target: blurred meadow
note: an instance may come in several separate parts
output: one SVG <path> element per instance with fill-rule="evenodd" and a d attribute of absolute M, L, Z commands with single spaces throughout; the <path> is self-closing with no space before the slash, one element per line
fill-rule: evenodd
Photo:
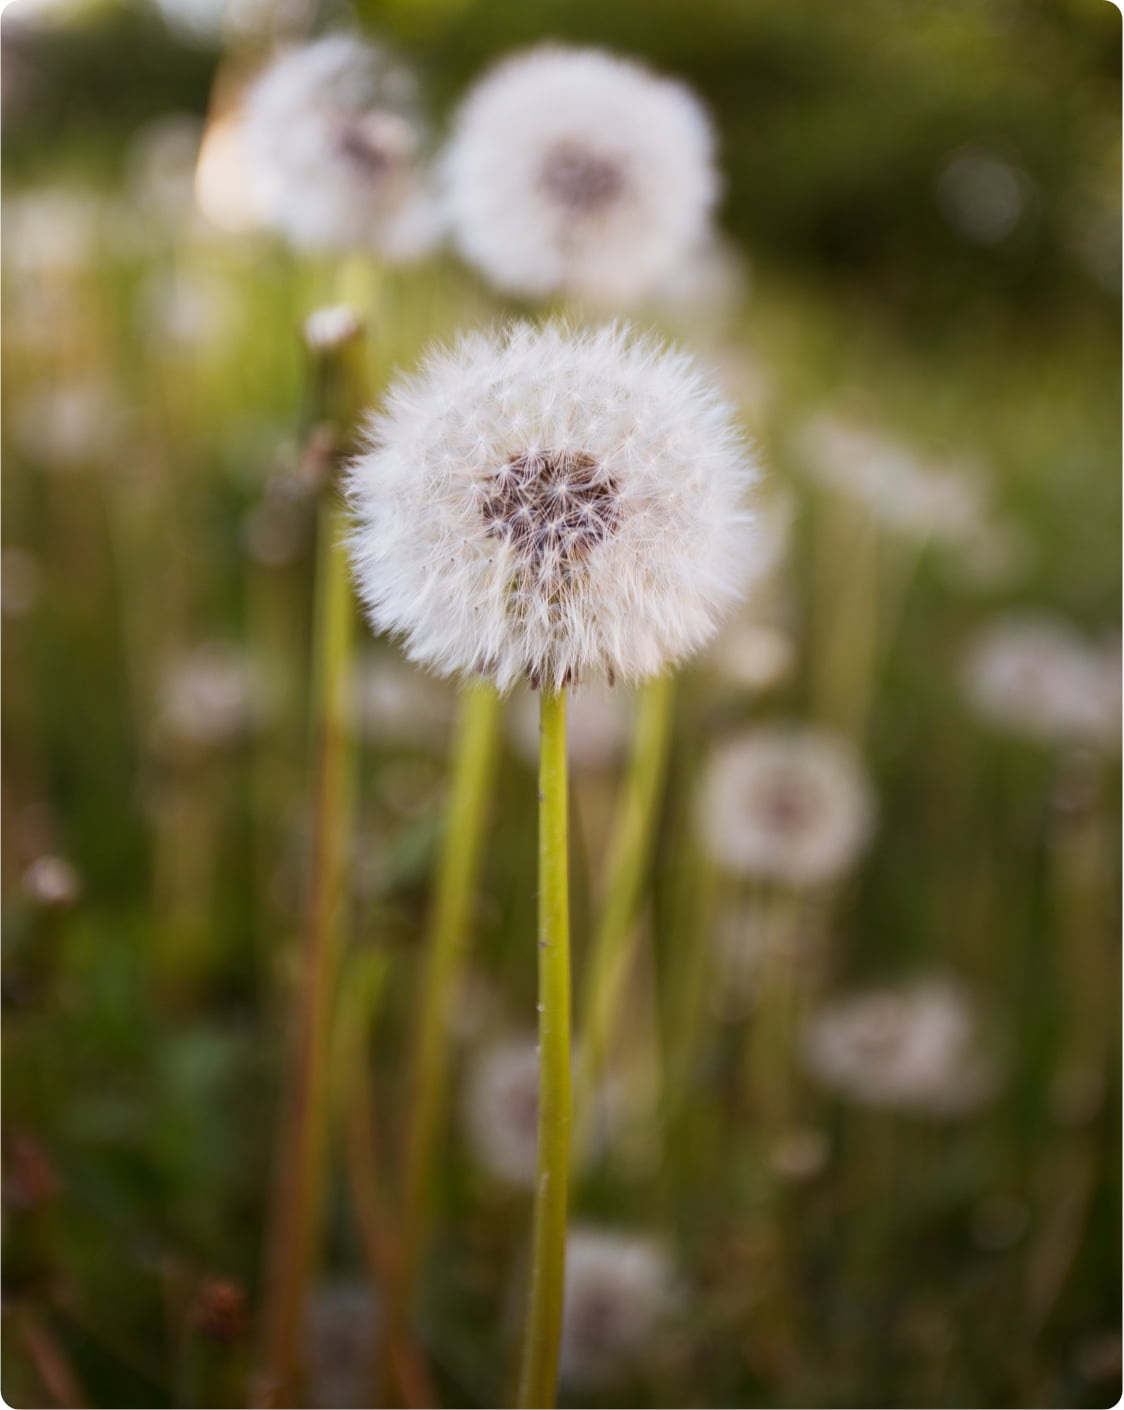
<path fill-rule="evenodd" d="M 527 1277 L 535 1119 L 536 703 L 525 685 L 506 696 L 475 791 L 453 785 L 466 697 L 355 620 L 346 680 L 325 684 L 315 648 L 328 481 L 353 415 L 432 342 L 544 306 L 494 289 L 445 242 L 411 260 L 297 248 L 253 218 L 230 135 L 245 83 L 276 45 L 355 27 L 415 73 L 425 151 L 437 153 L 466 90 L 499 59 L 545 40 L 605 48 L 689 85 L 713 119 L 722 184 L 713 245 L 629 317 L 688 350 L 733 402 L 761 460 L 769 563 L 723 632 L 664 689 L 671 735 L 641 769 L 655 694 L 591 683 L 574 692 L 570 723 L 574 1024 L 587 1113 L 576 1134 L 560 1404 L 590 1406 L 1110 1406 L 1120 1399 L 1120 12 L 1099 0 L 863 0 L 831 7 L 800 0 L 370 0 L 15 0 L 2 16 L 3 1208 L 2 1394 L 11 1406 L 230 1406 L 269 1402 L 260 1380 L 285 1207 L 292 1032 L 313 1009 L 301 957 L 324 800 L 316 701 L 348 750 L 337 788 L 343 891 L 322 1007 L 322 1176 L 312 1179 L 307 1287 L 287 1332 L 299 1406 L 511 1404 Z M 410 1163 L 419 1031 L 446 832 L 460 826 L 480 849 L 438 1044 L 448 1057 L 425 1171 Z M 341 340 L 309 315 L 343 303 L 363 320 Z M 616 952 L 597 948 L 608 898 L 623 905 Z M 630 825 L 636 874 L 613 880 Z"/>

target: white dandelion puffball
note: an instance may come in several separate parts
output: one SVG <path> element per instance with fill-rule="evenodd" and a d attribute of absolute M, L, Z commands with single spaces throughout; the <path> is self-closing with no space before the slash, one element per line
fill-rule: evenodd
<path fill-rule="evenodd" d="M 1001 1073 L 993 1042 L 988 1042 L 979 1017 L 968 997 L 948 980 L 928 978 L 903 987 L 877 989 L 841 998 L 824 1005 L 807 1023 L 803 1052 L 808 1070 L 819 1082 L 865 1105 L 912 1110 L 934 1116 L 952 1116 L 972 1110 L 997 1095 Z"/>
<path fill-rule="evenodd" d="M 262 702 L 260 684 L 250 659 L 236 647 L 227 643 L 217 641 L 203 643 L 171 661 L 166 668 L 160 687 L 158 723 L 162 737 L 178 744 L 196 746 L 224 745 L 238 741 L 260 720 Z"/>
<path fill-rule="evenodd" d="M 982 716 L 996 726 L 1044 742 L 1068 741 L 1107 746 L 1120 739 L 1120 676 L 1118 655 L 1094 647 L 1064 620 L 1045 614 L 1022 613 L 1003 616 L 984 629 L 968 649 L 963 677 L 968 700 Z"/>
<path fill-rule="evenodd" d="M 456 710 L 452 693 L 431 677 L 411 667 L 397 656 L 358 653 L 353 668 L 349 700 L 351 724 L 357 733 L 377 744 L 427 746 L 444 742 Z"/>
<path fill-rule="evenodd" d="M 603 1229 L 575 1226 L 567 1237 L 560 1380 L 573 1387 L 594 1387 L 611 1381 L 616 1376 L 634 1368 L 679 1300 L 673 1267 L 665 1249 L 656 1239 Z"/>
<path fill-rule="evenodd" d="M 532 1188 L 536 1179 L 539 1096 L 539 1058 L 537 1038 L 534 1034 L 504 1039 L 481 1050 L 469 1068 L 463 1095 L 463 1114 L 467 1138 L 478 1164 L 496 1181 L 515 1187 Z M 586 1134 L 574 1154 L 579 1168 L 587 1165 L 599 1145 L 592 1132 Z M 614 1094 L 605 1084 L 597 1094 L 598 1106 L 614 1108 Z"/>
<path fill-rule="evenodd" d="M 520 323 L 499 334 L 469 333 L 453 350 L 434 353 L 419 375 L 401 380 L 369 427 L 369 450 L 350 467 L 349 489 L 358 525 L 351 542 L 358 588 L 375 628 L 399 634 L 410 657 L 442 674 L 484 674 L 503 691 L 525 677 L 535 686 L 577 684 L 588 674 L 629 682 L 657 675 L 707 643 L 752 576 L 756 540 L 745 500 L 758 472 L 729 411 L 685 357 L 621 326 L 574 333 L 555 323 L 538 328 Z"/>
<path fill-rule="evenodd" d="M 669 285 L 708 236 L 710 213 L 718 192 L 710 124 L 700 104 L 683 85 L 651 74 L 641 66 L 599 51 L 543 46 L 502 63 L 472 90 L 459 112 L 442 165 L 442 187 L 450 230 L 464 257 L 502 289 L 542 297 L 558 293 L 619 306 Z"/>
<path fill-rule="evenodd" d="M 989 515 L 987 476 L 978 466 L 962 461 L 926 458 L 866 423 L 829 413 L 816 417 L 801 435 L 801 451 L 816 478 L 824 485 L 862 503 L 882 529 L 906 539 L 931 542 L 941 547 L 958 547 L 977 538 Z"/>
<path fill-rule="evenodd" d="M 870 839 L 875 819 L 874 797 L 855 753 L 843 739 L 815 729 L 778 725 L 763 727 L 720 746 L 711 759 L 700 794 L 700 823 L 704 842 L 717 864 L 737 874 L 801 888 L 838 880 L 853 867 Z"/>
<path fill-rule="evenodd" d="M 503 1183 L 529 1188 L 535 1181 L 537 1150 L 539 1067 L 537 1043 L 534 1037 L 506 1040 L 484 1050 L 471 1065 L 464 1091 L 464 1119 L 470 1146 L 479 1164 L 493 1177 Z"/>
<path fill-rule="evenodd" d="M 380 51 L 348 35 L 336 34 L 284 53 L 252 85 L 243 108 L 243 144 L 267 221 L 303 250 L 373 249 L 388 257 L 410 258 L 427 252 L 437 227 L 418 212 L 430 206 L 420 166 L 420 133 L 413 115 L 414 85 L 411 75 L 387 61 Z"/>

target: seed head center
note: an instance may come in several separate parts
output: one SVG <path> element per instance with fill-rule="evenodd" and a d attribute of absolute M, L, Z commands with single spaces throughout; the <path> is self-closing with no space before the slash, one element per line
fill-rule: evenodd
<path fill-rule="evenodd" d="M 625 188 L 625 174 L 619 162 L 593 152 L 578 144 L 566 142 L 553 147 L 547 154 L 541 170 L 541 186 L 548 196 L 573 213 L 581 215 L 600 212 L 619 198 Z"/>
<path fill-rule="evenodd" d="M 548 571 L 579 563 L 619 525 L 619 495 L 612 480 L 600 473 L 595 459 L 585 453 L 553 452 L 536 454 L 524 453 L 512 459 L 497 475 L 481 510 L 489 533 L 506 541 L 526 565 Z"/>

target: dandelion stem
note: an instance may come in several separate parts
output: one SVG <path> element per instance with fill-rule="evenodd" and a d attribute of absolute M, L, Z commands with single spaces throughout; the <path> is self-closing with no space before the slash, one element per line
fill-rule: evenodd
<path fill-rule="evenodd" d="M 288 1103 L 278 1155 L 279 1185 L 272 1232 L 266 1315 L 266 1343 L 260 1401 L 268 1406 L 294 1404 L 304 1295 L 315 1248 L 325 1149 L 330 1022 L 343 898 L 346 848 L 352 810 L 351 742 L 346 717 L 346 697 L 354 614 L 345 544 L 345 512 L 334 488 L 325 489 L 320 509 L 313 639 L 313 803 L 311 868 Z"/>
<path fill-rule="evenodd" d="M 539 1028 L 540 1080 L 537 1159 L 530 1296 L 519 1386 L 519 1402 L 521 1407 L 552 1407 L 555 1401 L 562 1326 L 571 1114 L 570 993 L 566 742 L 566 705 L 564 692 L 541 692 L 539 794 Z"/>
<path fill-rule="evenodd" d="M 480 681 L 464 693 L 455 745 L 450 796 L 427 953 L 420 1012 L 412 1058 L 412 1105 L 405 1150 L 403 1196 L 404 1306 L 411 1302 L 428 1237 L 433 1152 L 447 1088 L 449 1016 L 456 999 L 485 830 L 498 733 L 499 697 L 493 685 Z"/>
<path fill-rule="evenodd" d="M 629 942 L 635 931 L 635 921 L 655 833 L 658 801 L 664 785 L 674 712 L 674 680 L 669 675 L 651 681 L 640 694 L 634 747 L 629 772 L 615 817 L 607 885 L 583 987 L 581 1046 L 575 1076 L 575 1110 L 579 1129 L 590 1119 L 589 1105 L 604 1063 L 607 1035 L 611 1032 L 632 949 Z"/>

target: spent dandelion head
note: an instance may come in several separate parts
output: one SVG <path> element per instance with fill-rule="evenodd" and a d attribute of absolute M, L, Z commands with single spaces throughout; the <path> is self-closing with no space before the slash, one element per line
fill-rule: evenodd
<path fill-rule="evenodd" d="M 1069 742 L 1109 746 L 1120 739 L 1120 655 L 1093 645 L 1065 620 L 1043 613 L 1022 612 L 1003 615 L 982 630 L 967 651 L 964 668 L 964 684 L 968 700 L 981 716 L 1000 729 L 1045 742 Z"/>
<path fill-rule="evenodd" d="M 243 115 L 244 150 L 250 162 L 268 221 L 300 248 L 311 250 L 370 249 L 386 257 L 409 258 L 426 252 L 434 232 L 418 210 L 430 204 L 420 159 L 421 137 L 415 114 L 415 86 L 411 75 L 387 59 L 380 50 L 349 35 L 335 34 L 282 53 L 255 82 L 245 100 Z"/>
<path fill-rule="evenodd" d="M 811 1075 L 823 1084 L 864 1105 L 909 1110 L 935 1116 L 953 1116 L 976 1108 L 995 1096 L 1001 1081 L 1001 1065 L 972 1001 L 958 986 L 944 979 L 928 978 L 900 987 L 874 989 L 830 1001 L 809 1019 L 805 1033 L 804 1058 Z"/>
<path fill-rule="evenodd" d="M 591 1389 L 635 1369 L 677 1302 L 674 1269 L 666 1249 L 653 1238 L 612 1230 L 579 1226 L 571 1229 L 567 1242 L 560 1373 L 563 1383 Z"/>
<path fill-rule="evenodd" d="M 540 1072 L 539 1045 L 534 1035 L 502 1039 L 480 1049 L 469 1068 L 463 1094 L 463 1118 L 468 1140 L 477 1163 L 487 1174 L 500 1183 L 529 1189 L 535 1183 L 539 1108 Z M 601 1111 L 619 1112 L 621 1100 L 619 1089 L 607 1080 L 598 1089 L 593 1098 Z M 601 1150 L 600 1132 L 591 1129 L 580 1142 L 576 1154 L 579 1165 L 587 1165 Z"/>
<path fill-rule="evenodd" d="M 219 746 L 232 743 L 243 737 L 260 718 L 262 702 L 260 685 L 251 661 L 245 654 L 230 644 L 215 641 L 200 644 L 172 660 L 167 666 L 160 684 L 159 707 L 159 727 L 162 737 L 172 744 L 187 747 Z"/>
<path fill-rule="evenodd" d="M 703 837 L 716 862 L 733 873 L 799 888 L 832 882 L 846 874 L 859 858 L 873 831 L 875 811 L 873 794 L 858 759 L 846 741 L 816 729 L 774 725 L 726 742 L 713 755 L 700 793 L 700 818 Z"/>
<path fill-rule="evenodd" d="M 420 374 L 400 381 L 369 429 L 369 450 L 350 467 L 350 492 L 357 522 L 352 544 L 358 586 L 375 628 L 403 636 L 408 656 L 442 674 L 484 674 L 505 690 L 521 678 L 558 688 L 593 674 L 628 682 L 657 675 L 707 643 L 751 576 L 756 544 L 745 498 L 758 473 L 728 410 L 686 358 L 624 327 L 572 332 L 562 326 L 515 324 L 501 334 L 474 333 L 431 357 Z"/>
<path fill-rule="evenodd" d="M 501 288 L 540 297 L 560 294 L 620 306 L 669 284 L 705 239 L 718 187 L 710 125 L 699 103 L 683 85 L 653 75 L 641 66 L 600 51 L 544 45 L 500 64 L 475 87 L 460 109 L 443 163 L 443 194 L 451 231 L 464 256 Z"/>

